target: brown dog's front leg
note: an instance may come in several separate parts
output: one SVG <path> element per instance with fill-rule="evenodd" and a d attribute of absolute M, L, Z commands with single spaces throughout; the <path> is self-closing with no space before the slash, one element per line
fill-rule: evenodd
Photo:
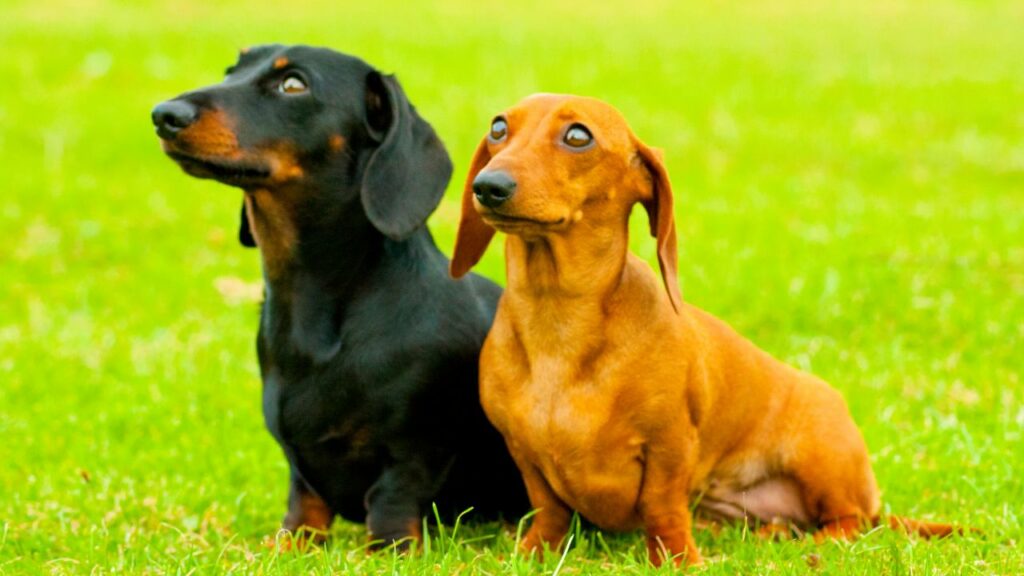
<path fill-rule="evenodd" d="M 663 454 L 653 450 L 648 450 L 645 461 L 643 484 L 640 496 L 639 509 L 646 533 L 649 558 L 653 565 L 660 566 L 664 560 L 670 558 L 679 566 L 684 560 L 688 566 L 702 564 L 701 556 L 692 535 L 692 517 L 688 506 L 689 472 L 692 468 L 688 457 L 680 457 L 680 453 L 665 449 Z"/>
<path fill-rule="evenodd" d="M 552 550 L 556 549 L 568 531 L 571 518 L 571 510 L 558 498 L 540 472 L 530 465 L 526 464 L 520 467 L 531 505 L 538 512 L 533 516 L 531 525 L 520 545 L 520 551 L 527 553 L 536 553 L 538 558 L 542 557 L 545 543 Z"/>
<path fill-rule="evenodd" d="M 685 559 L 686 565 L 698 565 L 702 563 L 702 559 L 692 535 L 692 526 L 691 513 L 684 503 L 682 510 L 654 515 L 645 515 L 644 521 L 645 525 L 647 546 L 650 561 L 655 566 L 660 566 L 665 559 L 670 558 L 679 566 Z"/>

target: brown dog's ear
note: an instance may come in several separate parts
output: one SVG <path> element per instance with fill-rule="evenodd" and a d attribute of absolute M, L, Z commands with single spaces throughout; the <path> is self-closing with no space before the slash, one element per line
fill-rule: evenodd
<path fill-rule="evenodd" d="M 368 74 L 366 81 L 366 126 L 372 136 L 379 136 L 383 139 L 371 156 L 364 170 L 360 200 L 372 225 L 391 239 L 402 240 L 422 225 L 440 202 L 452 174 L 452 164 L 443 144 L 431 126 L 417 113 L 394 76 L 386 76 L 375 71 Z"/>
<path fill-rule="evenodd" d="M 491 159 L 487 146 L 486 138 L 479 143 L 474 156 L 465 183 L 462 197 L 460 222 L 449 270 L 452 277 L 459 278 L 466 274 L 481 258 L 495 233 L 494 229 L 486 224 L 475 208 L 473 200 L 474 194 L 472 187 L 475 178 Z"/>
<path fill-rule="evenodd" d="M 674 219 L 672 190 L 660 151 L 648 147 L 637 140 L 636 145 L 640 157 L 651 178 L 653 189 L 651 198 L 642 202 L 649 216 L 651 235 L 657 239 L 657 251 L 659 264 L 665 287 L 673 307 L 677 313 L 681 310 L 682 300 L 678 283 L 677 260 L 677 240 Z"/>

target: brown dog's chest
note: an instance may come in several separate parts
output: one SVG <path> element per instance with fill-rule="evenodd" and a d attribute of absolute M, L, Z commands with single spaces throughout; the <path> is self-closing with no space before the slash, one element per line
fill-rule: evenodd
<path fill-rule="evenodd" d="M 612 530 L 629 530 L 639 525 L 636 505 L 643 478 L 642 451 L 645 438 L 617 412 L 598 382 L 571 380 L 572 371 L 539 357 L 530 375 L 523 379 L 486 371 L 482 382 L 485 410 L 508 441 L 510 449 L 520 461 L 529 462 L 541 475 L 565 504 L 602 528 Z"/>

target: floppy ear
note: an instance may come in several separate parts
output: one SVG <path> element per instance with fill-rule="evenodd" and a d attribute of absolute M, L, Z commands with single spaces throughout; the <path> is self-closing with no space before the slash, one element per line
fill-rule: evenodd
<path fill-rule="evenodd" d="M 395 76 L 385 76 L 373 70 L 366 77 L 366 123 L 371 135 L 383 135 L 380 145 L 372 154 L 365 168 L 361 190 L 361 201 L 369 220 L 380 232 L 395 240 L 402 240 L 424 223 L 439 203 L 452 174 L 452 163 L 442 143 L 430 125 L 418 115 L 415 108 L 409 103 Z"/>
<path fill-rule="evenodd" d="M 238 234 L 239 241 L 244 247 L 253 248 L 257 246 L 249 224 L 245 204 L 243 199 L 240 217 L 240 224 Z"/>
<path fill-rule="evenodd" d="M 653 188 L 651 198 L 642 202 L 649 216 L 651 235 L 657 239 L 657 250 L 659 265 L 665 287 L 673 307 L 677 313 L 681 310 L 682 300 L 678 283 L 677 260 L 677 240 L 674 219 L 672 190 L 660 151 L 648 147 L 641 142 L 636 141 L 637 150 L 645 168 L 649 173 Z"/>
<path fill-rule="evenodd" d="M 486 138 L 479 143 L 474 155 L 464 187 L 461 205 L 461 217 L 449 270 L 452 277 L 459 278 L 466 274 L 480 259 L 488 246 L 495 233 L 494 229 L 485 223 L 477 211 L 473 202 L 474 194 L 472 188 L 473 181 L 477 175 L 491 159 L 487 146 Z"/>

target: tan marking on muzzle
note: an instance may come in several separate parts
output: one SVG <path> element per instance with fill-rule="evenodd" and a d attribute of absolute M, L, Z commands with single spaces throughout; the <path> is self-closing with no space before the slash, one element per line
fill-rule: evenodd
<path fill-rule="evenodd" d="M 174 149 L 207 157 L 235 160 L 241 159 L 243 154 L 238 145 L 237 137 L 232 127 L 233 123 L 228 115 L 221 110 L 215 109 L 202 112 L 198 120 L 194 123 L 181 131 L 173 141 L 165 141 L 165 148 Z"/>

